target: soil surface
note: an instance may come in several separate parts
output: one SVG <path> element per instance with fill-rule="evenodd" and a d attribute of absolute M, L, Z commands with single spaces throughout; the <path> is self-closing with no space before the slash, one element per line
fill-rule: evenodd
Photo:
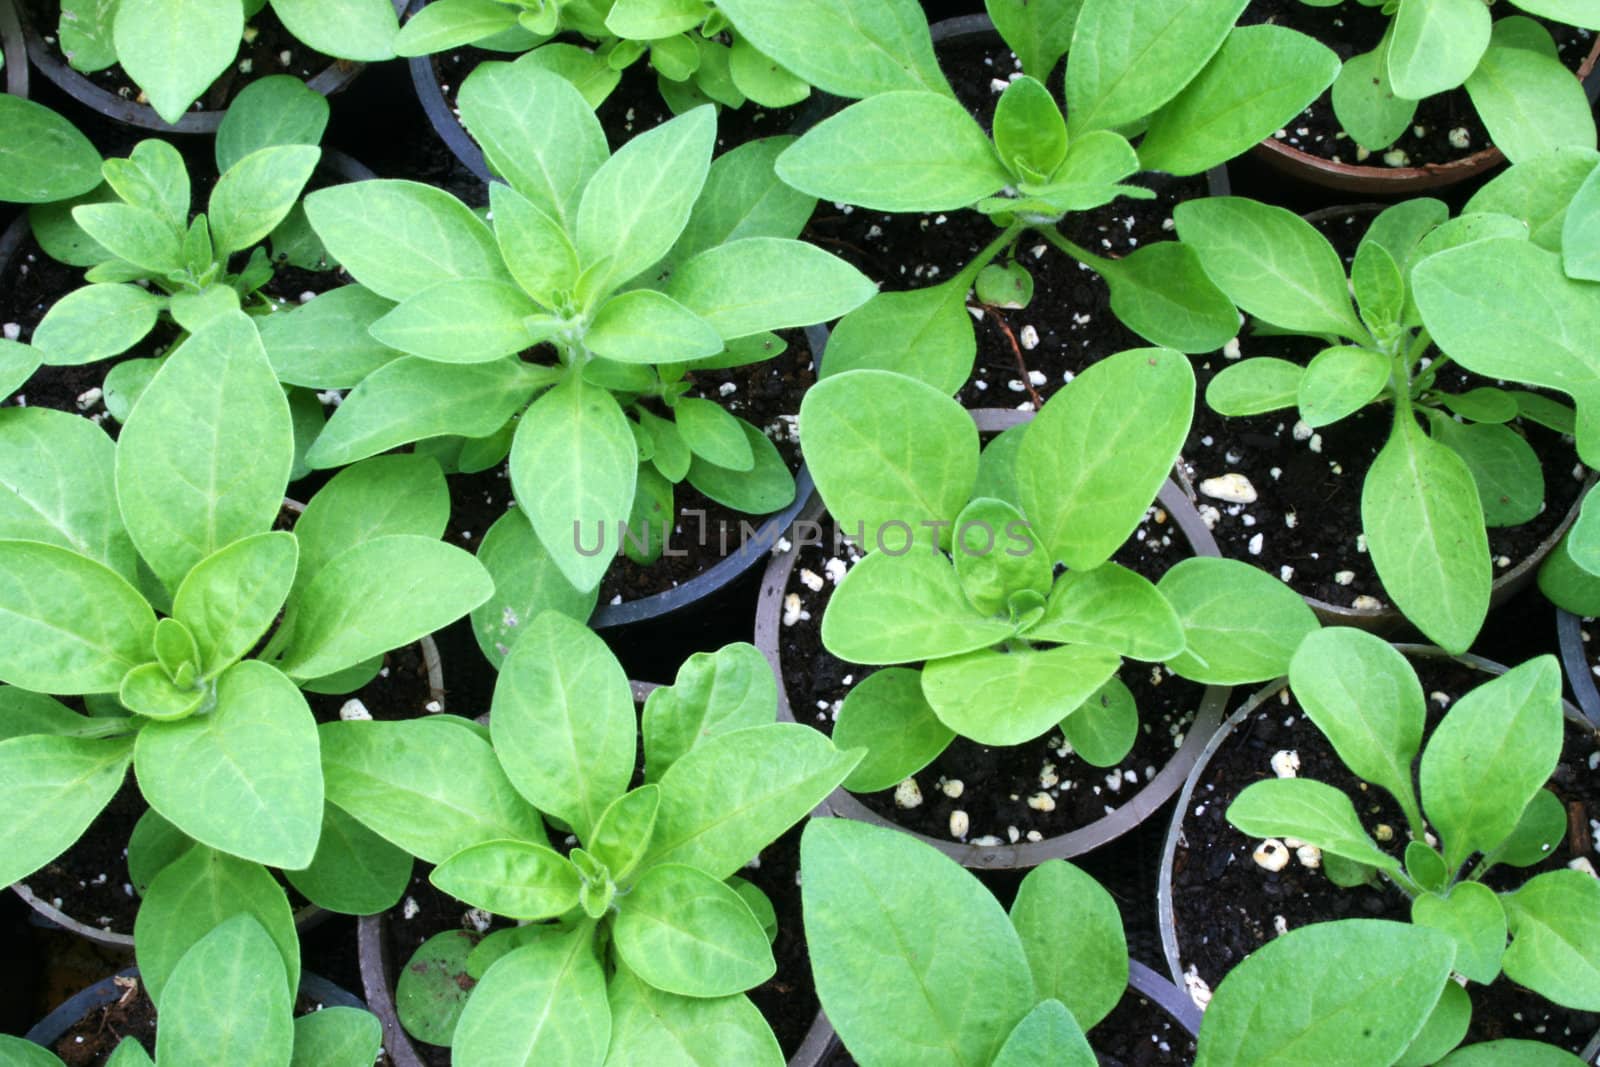
<path fill-rule="evenodd" d="M 1142 723 L 1132 751 L 1114 768 L 1094 768 L 1071 751 L 1058 729 L 1020 746 L 988 747 L 959 737 L 933 762 L 912 776 L 920 800 L 908 809 L 895 789 L 858 795 L 860 802 L 901 826 L 936 839 L 995 844 L 1034 841 L 1063 834 L 1092 823 L 1126 803 L 1157 774 L 1183 742 L 1205 690 L 1157 665 L 1126 661 L 1118 677 L 1134 692 Z M 780 626 L 779 647 L 783 683 L 795 719 L 830 734 L 838 711 L 848 692 L 877 669 L 844 662 L 827 652 L 820 640 L 821 623 L 835 586 L 858 557 L 849 545 L 836 553 L 827 532 L 822 546 L 803 546 L 784 593 L 794 621 Z M 1155 509 L 1114 559 L 1154 580 L 1191 551 L 1165 510 Z M 967 833 L 953 835 L 951 819 L 966 815 Z M 821 528 L 832 532 L 833 522 L 824 515 Z"/>
<path fill-rule="evenodd" d="M 344 707 L 357 700 L 372 719 L 383 721 L 397 721 L 425 717 L 445 710 L 432 693 L 420 644 L 414 643 L 384 654 L 384 664 L 374 679 L 353 693 L 340 695 L 303 693 L 318 723 L 340 721 Z M 360 709 L 350 708 L 351 717 L 360 718 Z"/>
<path fill-rule="evenodd" d="M 1333 785 L 1354 799 L 1363 825 L 1376 838 L 1387 825 L 1394 833 L 1382 847 L 1399 857 L 1406 843 L 1405 819 L 1388 793 L 1360 781 L 1344 767 L 1322 733 L 1304 715 L 1292 696 L 1282 691 L 1228 737 L 1201 776 L 1184 821 L 1174 863 L 1173 897 L 1182 966 L 1195 971 L 1210 989 L 1243 957 L 1284 930 L 1342 917 L 1409 920 L 1409 902 L 1403 893 L 1388 885 L 1342 889 L 1294 859 L 1280 872 L 1268 872 L 1251 859 L 1259 840 L 1247 837 L 1225 821 L 1226 808 L 1246 785 L 1275 776 L 1270 760 L 1278 751 L 1291 750 L 1299 755 L 1300 775 Z M 1514 1037 L 1543 1040 L 1578 1052 L 1600 1026 L 1600 1015 L 1563 1009 L 1502 977 L 1490 986 L 1469 985 L 1475 1009 L 1468 1042 Z M 1598 752 L 1596 735 L 1568 724 L 1564 755 L 1549 785 L 1573 814 L 1574 835 L 1553 855 L 1533 868 L 1497 867 L 1485 881 L 1498 891 L 1516 887 L 1535 874 L 1558 869 L 1593 847 L 1592 819 L 1600 818 L 1600 789 L 1592 768 Z M 1449 661 L 1413 659 L 1426 694 L 1430 732 L 1457 698 L 1490 679 L 1488 675 Z"/>
<path fill-rule="evenodd" d="M 1382 151 L 1368 155 L 1349 139 L 1333 112 L 1330 92 L 1325 92 L 1278 136 L 1278 140 L 1304 152 L 1334 162 L 1375 167 L 1440 164 L 1460 159 L 1489 146 L 1489 137 L 1465 89 L 1456 89 L 1421 101 L 1410 128 L 1391 147 L 1405 153 L 1390 164 Z M 1253 0 L 1238 22 L 1242 25 L 1273 23 L 1305 33 L 1332 49 L 1344 61 L 1376 48 L 1390 19 L 1380 9 L 1349 0 L 1332 6 L 1313 6 L 1300 0 Z M 1561 61 L 1576 73 L 1595 42 L 1593 32 L 1537 18 L 1553 35 Z"/>

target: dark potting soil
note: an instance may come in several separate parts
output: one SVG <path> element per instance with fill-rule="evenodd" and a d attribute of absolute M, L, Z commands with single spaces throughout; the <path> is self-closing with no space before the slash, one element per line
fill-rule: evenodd
<path fill-rule="evenodd" d="M 800 1046 L 818 1011 L 803 934 L 799 881 L 799 841 L 803 822 L 762 851 L 755 862 L 738 873 L 763 890 L 773 903 L 778 923 L 778 936 L 773 948 L 778 970 L 773 978 L 747 993 L 771 1025 L 786 1056 L 792 1055 Z M 418 947 L 431 937 L 454 929 L 477 941 L 490 931 L 508 926 L 507 921 L 470 908 L 436 889 L 427 879 L 432 868 L 419 862 L 415 867 L 412 882 L 400 904 L 385 915 L 385 936 L 396 973 L 407 965 Z M 421 1059 L 431 1067 L 450 1067 L 449 1049 L 412 1039 Z M 464 988 L 470 989 L 475 983 L 471 978 L 462 980 Z M 565 850 L 558 838 L 551 843 Z"/>
<path fill-rule="evenodd" d="M 1376 404 L 1313 433 L 1292 410 L 1251 417 L 1222 418 L 1203 399 L 1210 380 L 1232 362 L 1223 354 L 1196 358 L 1197 398 L 1194 420 L 1180 462 L 1194 486 L 1227 473 L 1244 474 L 1258 495 L 1254 503 L 1240 504 L 1198 496 L 1196 500 L 1225 556 L 1249 561 L 1280 577 L 1298 592 L 1343 608 L 1388 602 L 1361 535 L 1361 490 L 1367 470 L 1389 435 L 1393 414 L 1390 404 Z M 1570 439 L 1520 419 L 1511 425 L 1530 442 L 1541 462 L 1545 485 L 1545 507 L 1535 518 L 1519 526 L 1489 528 L 1489 547 L 1496 577 L 1532 555 L 1559 526 L 1581 494 L 1588 472 L 1578 465 Z M 1305 365 L 1324 345 L 1312 339 L 1243 335 L 1239 338 L 1242 356 L 1274 355 Z M 1316 223 L 1349 264 L 1371 216 L 1358 209 Z M 1457 394 L 1492 382 L 1451 365 L 1440 372 L 1438 386 Z"/>
<path fill-rule="evenodd" d="M 1345 918 L 1410 919 L 1406 894 L 1390 886 L 1341 889 L 1294 858 L 1279 872 L 1268 872 L 1251 859 L 1259 843 L 1226 823 L 1225 809 L 1246 785 L 1275 776 L 1270 761 L 1278 751 L 1291 750 L 1300 757 L 1299 775 L 1335 786 L 1353 799 L 1363 824 L 1374 837 L 1386 825 L 1393 835 L 1379 846 L 1400 857 L 1407 839 L 1404 817 L 1388 793 L 1358 780 L 1342 763 L 1326 739 L 1285 691 L 1268 701 L 1223 743 L 1201 777 L 1184 820 L 1174 862 L 1173 899 L 1182 968 L 1194 970 L 1210 989 L 1242 958 L 1281 932 L 1321 921 Z M 1600 1014 L 1572 1011 L 1556 1005 L 1502 977 L 1490 986 L 1469 985 L 1475 1009 L 1467 1042 L 1515 1037 L 1547 1041 L 1578 1052 L 1600 1027 Z M 1600 818 L 1600 784 L 1591 765 L 1598 752 L 1596 735 L 1568 724 L 1563 758 L 1548 785 L 1568 807 L 1574 833 L 1557 852 L 1532 869 L 1495 868 L 1485 882 L 1499 891 L 1516 887 L 1537 873 L 1565 868 L 1569 861 L 1591 850 L 1592 819 Z M 1427 695 L 1429 733 L 1458 697 L 1490 679 L 1490 675 L 1448 660 L 1412 659 Z"/>
<path fill-rule="evenodd" d="M 1115 319 L 1105 281 L 1029 231 L 998 262 L 1015 259 L 1033 275 L 1034 295 L 1026 309 L 1005 309 L 972 305 L 977 344 L 974 373 L 957 397 L 968 408 L 1038 406 L 1082 368 L 1109 354 L 1149 344 Z M 924 288 L 957 274 L 1000 232 L 988 218 L 974 211 L 891 214 L 822 202 L 807 229 L 809 239 L 844 258 L 891 291 Z M 1098 255 L 1117 259 L 1144 245 L 1172 237 L 1171 214 L 1177 203 L 1207 195 L 1207 178 L 1146 173 L 1129 180 L 1157 193 L 1155 201 L 1120 198 L 1095 210 L 1069 216 L 1059 228 L 1072 242 Z M 1002 43 L 941 44 L 936 53 L 959 98 L 985 129 L 990 128 L 999 94 L 993 86 L 1021 68 Z M 1060 100 L 1060 73 L 1051 82 Z"/>
<path fill-rule="evenodd" d="M 342 695 L 303 693 L 318 723 L 340 721 L 342 709 L 356 699 L 374 720 L 397 721 L 424 717 L 445 710 L 432 693 L 421 646 L 414 642 L 384 654 L 384 664 L 375 678 L 355 692 Z M 358 719 L 360 713 L 351 709 Z"/>
<path fill-rule="evenodd" d="M 1390 20 L 1378 7 L 1369 7 L 1351 0 L 1324 8 L 1296 0 L 1253 0 L 1238 22 L 1243 25 L 1271 22 L 1305 33 L 1332 49 L 1343 61 L 1372 50 L 1379 43 Z M 1393 145 L 1405 155 L 1395 166 L 1414 166 L 1448 163 L 1489 147 L 1489 137 L 1465 89 L 1457 89 L 1422 100 L 1410 127 Z M 1388 165 L 1381 151 L 1367 156 L 1346 134 L 1333 112 L 1330 92 L 1324 92 L 1305 112 L 1293 119 L 1278 140 L 1305 153 L 1335 162 L 1381 168 Z M 1593 32 L 1543 19 L 1536 19 L 1553 35 L 1561 61 L 1576 73 L 1595 42 Z M 1465 148 L 1452 143 L 1451 136 L 1464 141 Z"/>
<path fill-rule="evenodd" d="M 7 337 L 27 344 L 48 309 L 68 292 L 82 285 L 84 270 L 60 264 L 44 253 L 31 234 L 24 234 L 11 260 L 0 271 L 0 321 Z M 88 392 L 101 386 L 112 360 L 76 366 L 42 366 L 12 396 L 0 401 L 0 406 L 25 406 L 45 407 L 77 414 L 98 415 L 110 433 L 116 430 L 115 420 L 106 419 L 102 404 Z M 89 401 L 80 406 L 80 396 Z"/>
<path fill-rule="evenodd" d="M 857 796 L 863 804 L 899 825 L 938 840 L 952 839 L 951 818 L 956 811 L 967 815 L 968 831 L 955 839 L 984 844 L 1016 843 L 1058 836 L 1096 821 L 1127 802 L 1157 774 L 1181 745 L 1205 692 L 1203 687 L 1172 675 L 1163 666 L 1126 661 L 1119 676 L 1135 695 L 1142 723 L 1132 751 L 1114 768 L 1094 768 L 1071 751 L 1057 729 L 1019 746 L 989 747 L 958 737 L 939 757 L 912 777 L 919 799 L 910 809 L 900 805 L 895 788 Z M 877 669 L 844 662 L 828 653 L 820 641 L 821 622 L 835 586 L 857 556 L 850 546 L 836 552 L 831 541 L 832 521 L 822 518 L 824 545 L 803 545 L 786 589 L 784 620 L 778 639 L 783 682 L 795 719 L 830 734 L 839 708 L 851 689 Z M 1154 580 L 1191 551 L 1163 509 L 1156 509 L 1114 559 Z"/>
<path fill-rule="evenodd" d="M 124 1038 L 134 1037 L 153 1058 L 155 1052 L 157 1032 L 157 1012 L 138 976 L 118 976 L 113 979 L 122 992 L 119 999 L 91 1011 L 66 1031 L 52 1048 L 68 1067 L 102 1067 Z M 302 993 L 296 998 L 293 1015 L 299 1017 L 321 1010 L 326 1006 Z"/>
<path fill-rule="evenodd" d="M 673 489 L 677 518 L 668 550 L 656 563 L 644 568 L 623 556 L 615 561 L 600 585 L 599 604 L 604 605 L 639 599 L 677 586 L 714 566 L 762 525 L 762 518 L 749 516 L 707 499 L 684 480 Z M 781 333 L 788 346 L 782 354 L 766 361 L 732 369 L 693 372 L 694 387 L 688 395 L 714 400 L 727 411 L 761 429 L 773 442 L 792 473 L 798 471 L 801 460 L 794 419 L 803 394 L 815 378 L 814 363 L 803 331 L 787 330 Z M 452 504 L 447 540 L 475 553 L 486 529 L 512 505 L 511 486 L 505 463 L 486 472 L 450 476 Z M 615 550 L 615 531 L 607 531 L 607 550 Z M 585 532 L 585 544 L 594 533 Z"/>
<path fill-rule="evenodd" d="M 285 73 L 309 80 L 333 64 L 348 69 L 352 64 L 323 55 L 303 44 L 284 28 L 269 5 L 246 22 L 246 35 L 255 30 L 254 38 L 241 39 L 237 56 L 190 110 L 224 110 L 235 96 L 256 78 Z M 59 0 L 21 0 L 28 20 L 59 60 L 68 62 L 57 41 L 56 30 L 60 20 Z M 144 103 L 144 95 L 117 63 L 104 70 L 83 76 L 98 87 L 126 100 Z"/>

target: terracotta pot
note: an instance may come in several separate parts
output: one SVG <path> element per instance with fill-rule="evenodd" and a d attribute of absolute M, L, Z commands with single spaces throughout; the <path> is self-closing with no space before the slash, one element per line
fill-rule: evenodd
<path fill-rule="evenodd" d="M 987 845 L 935 838 L 908 830 L 911 835 L 972 869 L 1011 869 L 1032 867 L 1049 859 L 1079 856 L 1118 838 L 1142 823 L 1174 794 L 1220 721 L 1230 694 L 1229 688 L 1209 686 L 1181 745 L 1160 771 L 1127 801 L 1112 812 L 1076 830 L 1035 842 Z M 772 558 L 764 577 L 756 617 L 755 642 L 767 657 L 778 677 L 779 718 L 784 721 L 796 721 L 790 704 L 779 651 L 782 606 L 789 578 L 800 552 L 797 544 Z M 1170 481 L 1164 484 L 1157 498 L 1198 556 L 1219 555 L 1211 535 L 1179 487 Z M 885 826 L 902 827 L 869 808 L 841 786 L 822 805 L 832 814 Z M 996 433 L 1032 419 L 1032 413 L 1009 409 L 982 409 L 971 413 L 981 432 Z M 816 521 L 824 512 L 820 498 L 814 498 L 800 517 L 800 521 Z"/>
<path fill-rule="evenodd" d="M 1159 928 L 1164 958 L 1172 980 L 1181 988 L 1185 979 L 1178 938 L 1173 891 L 1175 856 L 1181 839 L 1187 845 L 1184 835 L 1184 819 L 1194 804 L 1196 790 L 1212 759 L 1235 730 L 1248 723 L 1267 702 L 1274 699 L 1287 684 L 1287 679 L 1279 679 L 1258 690 L 1216 731 L 1192 768 L 1180 794 L 1163 846 L 1159 875 L 1157 900 Z M 1491 675 L 1504 674 L 1507 668 L 1497 662 L 1471 654 L 1452 657 L 1435 647 L 1415 644 L 1395 644 L 1395 648 L 1410 658 L 1451 658 Z M 1567 723 L 1592 731 L 1596 729 L 1575 706 L 1563 700 Z M 1588 1042 L 1582 1055 L 1585 1062 L 1594 1062 L 1595 1055 L 1600 1052 L 1600 1032 Z"/>
<path fill-rule="evenodd" d="M 166 123 L 150 106 L 125 99 L 101 87 L 65 62 L 57 49 L 44 41 L 40 28 L 33 25 L 20 0 L 9 0 L 17 4 L 27 42 L 27 52 L 33 63 L 46 78 L 78 102 L 111 120 L 125 125 L 167 133 L 213 134 L 217 129 L 226 110 L 190 110 L 175 124 Z M 330 65 L 306 82 L 309 88 L 324 95 L 331 95 L 345 88 L 363 70 L 364 64 L 335 59 Z M 403 10 L 406 0 L 393 0 L 397 13 Z M 42 33 L 53 33 L 53 27 L 45 27 Z"/>

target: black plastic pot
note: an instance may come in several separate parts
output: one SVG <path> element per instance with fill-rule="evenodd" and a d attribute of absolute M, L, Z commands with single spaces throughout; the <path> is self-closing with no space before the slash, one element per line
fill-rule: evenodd
<path fill-rule="evenodd" d="M 1597 688 L 1595 676 L 1589 664 L 1582 628 L 1585 620 L 1565 610 L 1557 609 L 1557 629 L 1563 670 L 1577 704 L 1583 715 L 1596 729 L 1600 731 L 1600 692 Z"/>
<path fill-rule="evenodd" d="M 1217 729 L 1192 768 L 1180 794 L 1163 846 L 1159 874 L 1157 904 L 1162 949 L 1171 979 L 1181 987 L 1185 978 L 1178 940 L 1173 894 L 1174 862 L 1180 840 L 1184 841 L 1184 819 L 1194 803 L 1196 788 L 1214 756 L 1235 730 L 1247 725 L 1260 709 L 1287 685 L 1287 679 L 1279 679 L 1258 690 Z M 1469 654 L 1453 657 L 1433 646 L 1400 643 L 1393 646 L 1410 658 L 1451 658 L 1491 675 L 1503 674 L 1507 669 L 1504 665 L 1480 656 Z M 1593 731 L 1596 727 L 1571 703 L 1563 701 L 1566 719 L 1571 724 Z M 1600 1052 L 1600 1032 L 1590 1039 L 1581 1055 L 1585 1062 L 1593 1063 Z"/>
<path fill-rule="evenodd" d="M 902 830 L 972 869 L 1015 869 L 1032 867 L 1050 859 L 1080 856 L 1126 834 L 1145 821 L 1176 792 L 1224 715 L 1231 689 L 1209 686 L 1181 745 L 1162 769 L 1127 801 L 1110 813 L 1074 831 L 1033 842 L 987 845 L 935 838 L 907 830 L 870 808 L 841 786 L 824 801 L 823 808 L 835 815 Z M 798 537 L 789 549 L 773 557 L 764 576 L 756 616 L 755 643 L 767 657 L 778 678 L 779 719 L 788 722 L 797 721 L 790 704 L 779 651 L 782 607 L 788 580 L 799 556 Z M 1165 482 L 1157 499 L 1198 556 L 1218 556 L 1217 546 L 1195 509 L 1175 482 Z M 986 409 L 970 412 L 982 433 L 999 432 L 1032 419 L 1032 413 L 1009 409 Z M 814 497 L 798 520 L 815 521 L 825 512 L 820 497 Z"/>
<path fill-rule="evenodd" d="M 120 999 L 125 991 L 116 984 L 116 979 L 139 978 L 139 971 L 135 966 L 119 972 L 114 978 L 106 978 L 80 991 L 61 1004 L 26 1033 L 26 1039 L 49 1049 L 75 1024 L 91 1012 Z M 299 988 L 300 995 L 327 1007 L 367 1008 L 359 998 L 330 981 L 315 974 L 302 973 Z"/>
<path fill-rule="evenodd" d="M 188 111 L 175 125 L 165 122 L 151 107 L 121 97 L 102 88 L 66 63 L 57 50 L 43 40 L 43 34 L 53 32 L 49 27 L 42 28 L 32 25 L 27 12 L 21 9 L 20 0 L 10 0 L 18 4 L 29 57 L 45 78 L 83 105 L 117 123 L 166 133 L 215 134 L 225 110 Z M 329 66 L 306 82 L 309 88 L 326 96 L 342 90 L 360 73 L 365 64 L 335 59 Z M 397 13 L 403 10 L 406 0 L 393 0 Z"/>
<path fill-rule="evenodd" d="M 4 57 L 5 92 L 24 98 L 29 96 L 29 70 L 25 38 L 12 0 L 0 0 L 0 51 Z"/>

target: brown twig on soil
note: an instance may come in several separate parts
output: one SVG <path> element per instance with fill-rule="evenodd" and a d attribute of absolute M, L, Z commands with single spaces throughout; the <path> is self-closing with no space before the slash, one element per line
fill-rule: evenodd
<path fill-rule="evenodd" d="M 1025 388 L 1036 410 L 1042 409 L 1043 400 L 1031 381 L 1030 372 L 1024 361 L 1021 348 L 1013 332 L 996 306 L 987 304 L 981 304 L 985 311 L 992 316 L 994 321 L 1000 329 L 1012 351 Z"/>

